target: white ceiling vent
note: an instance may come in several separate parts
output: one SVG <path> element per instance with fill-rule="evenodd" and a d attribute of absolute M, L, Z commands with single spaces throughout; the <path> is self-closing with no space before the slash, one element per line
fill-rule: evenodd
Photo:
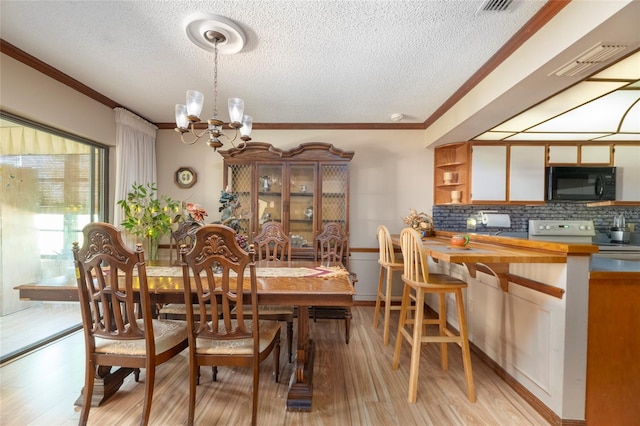
<path fill-rule="evenodd" d="M 483 0 L 479 8 L 477 9 L 476 14 L 487 12 L 498 12 L 507 11 L 510 5 L 512 4 L 513 0 Z"/>
<path fill-rule="evenodd" d="M 623 52 L 628 46 L 620 43 L 599 43 L 568 63 L 562 66 L 549 75 L 564 76 L 572 77 L 594 70 L 610 59 Z"/>

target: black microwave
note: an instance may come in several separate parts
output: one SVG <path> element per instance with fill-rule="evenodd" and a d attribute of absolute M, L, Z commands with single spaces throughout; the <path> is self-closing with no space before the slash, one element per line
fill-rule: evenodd
<path fill-rule="evenodd" d="M 547 193 L 547 200 L 554 201 L 586 201 L 615 200 L 616 192 L 616 167 L 547 167 L 546 171 Z"/>

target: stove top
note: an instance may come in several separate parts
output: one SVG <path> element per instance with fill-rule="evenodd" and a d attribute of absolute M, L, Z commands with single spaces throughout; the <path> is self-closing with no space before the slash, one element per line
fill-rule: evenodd
<path fill-rule="evenodd" d="M 598 246 L 600 252 L 640 252 L 640 246 L 621 243 L 592 241 L 596 234 L 593 221 L 587 220 L 529 220 L 529 224 L 528 239 L 535 240 L 581 244 L 593 244 Z"/>
<path fill-rule="evenodd" d="M 529 220 L 529 232 L 528 230 L 529 239 L 573 243 L 581 243 L 592 244 L 592 238 L 596 235 L 593 221 L 587 220 Z"/>

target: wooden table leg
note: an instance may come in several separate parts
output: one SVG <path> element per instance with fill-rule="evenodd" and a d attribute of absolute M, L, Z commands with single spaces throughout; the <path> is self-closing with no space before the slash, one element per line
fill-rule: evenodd
<path fill-rule="evenodd" d="M 313 374 L 314 352 L 313 342 L 309 337 L 309 308 L 306 306 L 298 306 L 298 330 L 297 353 L 296 365 L 291 380 L 289 392 L 287 398 L 287 411 L 311 411 L 312 405 L 312 392 L 313 388 L 312 381 Z"/>

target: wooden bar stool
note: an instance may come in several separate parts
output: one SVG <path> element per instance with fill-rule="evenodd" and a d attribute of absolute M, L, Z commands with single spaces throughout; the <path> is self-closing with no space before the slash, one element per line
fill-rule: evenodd
<path fill-rule="evenodd" d="M 448 369 L 447 348 L 447 343 L 457 343 L 462 349 L 462 354 L 468 397 L 471 402 L 476 402 L 476 397 L 473 381 L 470 352 L 467 334 L 467 328 L 462 295 L 462 289 L 467 287 L 467 283 L 444 274 L 430 274 L 427 265 L 427 256 L 423 247 L 420 235 L 414 229 L 406 228 L 401 231 L 401 246 L 404 259 L 404 271 L 402 277 L 405 284 L 403 294 L 397 335 L 392 366 L 394 370 L 398 368 L 402 343 L 405 338 L 411 346 L 411 355 L 408 400 L 416 403 L 421 344 L 425 343 L 434 342 L 440 343 L 441 353 L 441 365 L 444 371 Z M 446 293 L 451 293 L 455 296 L 460 333 L 456 334 L 447 328 L 446 301 Z M 434 293 L 438 295 L 439 301 L 439 310 L 437 319 L 424 319 L 424 302 L 426 293 Z M 439 333 L 435 335 L 427 335 L 425 324 L 435 324 L 439 326 Z M 415 315 L 412 319 L 408 308 L 413 298 L 415 299 Z M 405 326 L 413 326 L 411 330 Z"/>
<path fill-rule="evenodd" d="M 390 317 L 391 310 L 400 310 L 400 304 L 393 305 L 392 302 L 401 302 L 402 296 L 392 296 L 393 272 L 401 272 L 404 266 L 403 260 L 400 256 L 396 257 L 393 246 L 390 234 L 386 226 L 380 225 L 377 230 L 377 237 L 379 244 L 379 258 L 380 270 L 373 325 L 376 329 L 378 325 L 381 300 L 384 304 L 383 345 L 389 345 L 389 339 Z M 386 282 L 385 279 L 385 271 L 386 273 Z"/>

